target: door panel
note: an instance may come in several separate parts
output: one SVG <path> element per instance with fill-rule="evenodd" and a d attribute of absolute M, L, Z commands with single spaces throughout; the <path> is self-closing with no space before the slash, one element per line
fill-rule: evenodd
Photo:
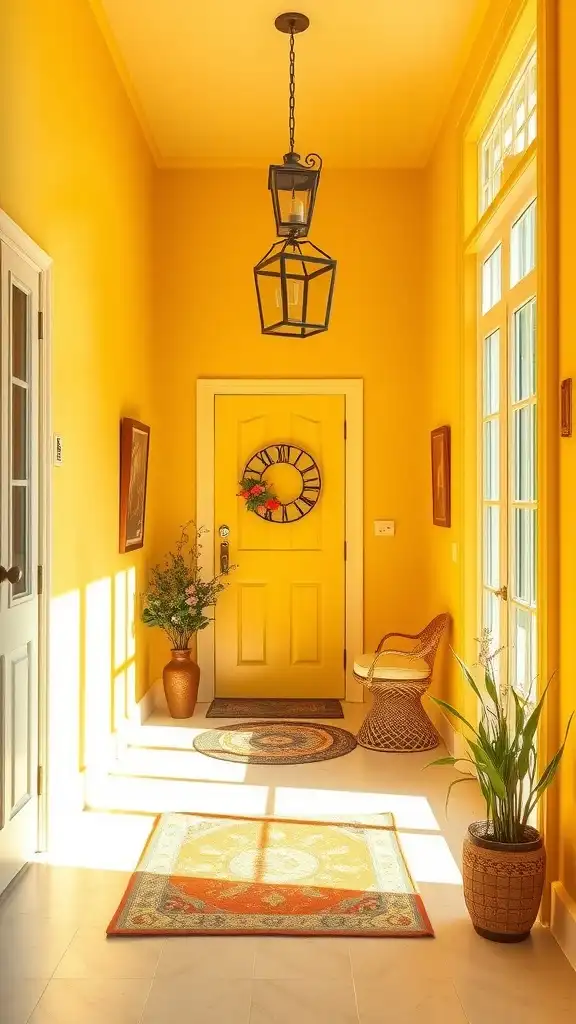
<path fill-rule="evenodd" d="M 343 396 L 217 396 L 215 408 L 215 519 L 216 564 L 219 564 L 219 526 L 229 526 L 230 561 L 238 566 L 216 608 L 216 693 L 221 696 L 344 697 L 345 685 L 343 656 L 345 631 L 344 606 L 345 447 L 344 434 L 345 401 Z M 320 499 L 306 515 L 292 523 L 268 522 L 245 508 L 237 488 L 247 461 L 262 448 L 285 441 L 300 447 L 314 458 L 321 472 Z M 301 490 L 301 475 L 291 464 L 279 463 L 265 472 L 265 479 L 281 501 L 288 502 Z"/>
<path fill-rule="evenodd" d="M 3 242 L 0 249 L 1 372 L 0 467 L 0 564 L 15 575 L 0 582 L 0 763 L 2 784 L 0 790 L 0 892 L 37 850 L 38 680 L 38 606 L 37 583 L 38 545 L 38 382 L 39 364 L 38 329 L 39 274 L 10 247 Z"/>

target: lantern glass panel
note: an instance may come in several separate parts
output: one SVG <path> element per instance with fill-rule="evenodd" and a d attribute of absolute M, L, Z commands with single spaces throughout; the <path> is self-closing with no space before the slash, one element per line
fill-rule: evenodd
<path fill-rule="evenodd" d="M 325 330 L 328 328 L 336 263 L 306 242 L 293 249 L 285 247 L 291 243 L 278 243 L 254 270 L 263 332 L 278 335 L 305 337 Z M 307 246 L 313 255 L 299 250 Z"/>
<path fill-rule="evenodd" d="M 277 234 L 281 237 L 286 237 L 291 234 L 302 236 L 307 234 L 310 226 L 319 174 L 319 170 L 310 170 L 296 166 L 273 166 L 270 169 L 269 185 L 272 195 Z"/>

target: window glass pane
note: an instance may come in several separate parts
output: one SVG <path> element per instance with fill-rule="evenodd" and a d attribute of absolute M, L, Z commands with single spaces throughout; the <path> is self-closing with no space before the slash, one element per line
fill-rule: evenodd
<path fill-rule="evenodd" d="M 23 480 L 27 478 L 27 440 L 28 436 L 27 423 L 27 403 L 28 393 L 27 389 L 18 384 L 12 384 L 12 476 L 14 480 Z"/>
<path fill-rule="evenodd" d="M 495 251 L 484 261 L 482 269 L 482 313 L 485 313 L 500 301 L 501 297 L 501 245 L 499 245 Z"/>
<path fill-rule="evenodd" d="M 513 287 L 535 268 L 535 238 L 536 216 L 536 201 L 534 201 L 511 228 L 511 286 Z"/>
<path fill-rule="evenodd" d="M 12 485 L 12 566 L 18 566 L 22 572 L 22 579 L 11 587 L 11 593 L 13 597 L 22 596 L 28 592 L 28 489 L 26 485 Z"/>
<path fill-rule="evenodd" d="M 513 580 L 512 595 L 514 599 L 529 605 L 534 605 L 536 596 L 536 513 L 534 509 L 522 508 L 513 508 Z"/>
<path fill-rule="evenodd" d="M 488 500 L 499 500 L 499 473 L 500 469 L 499 448 L 500 439 L 499 430 L 499 421 L 495 419 L 484 422 L 484 498 Z"/>
<path fill-rule="evenodd" d="M 536 626 L 535 619 L 532 613 L 526 609 L 515 607 L 513 611 L 511 655 L 512 685 L 527 699 L 533 691 L 536 671 Z"/>
<path fill-rule="evenodd" d="M 513 410 L 513 458 L 514 462 L 513 483 L 513 497 L 515 501 L 534 501 L 536 497 L 536 437 L 535 424 L 536 418 L 534 405 L 529 405 Z"/>
<path fill-rule="evenodd" d="M 484 516 L 484 584 L 495 589 L 499 587 L 499 511 L 498 507 L 492 506 L 486 506 Z"/>
<path fill-rule="evenodd" d="M 518 402 L 526 399 L 535 394 L 536 376 L 535 350 L 536 300 L 532 299 L 514 313 L 513 350 L 513 402 Z"/>
<path fill-rule="evenodd" d="M 479 199 L 480 215 L 484 212 L 499 192 L 503 175 L 503 168 L 506 160 L 515 154 L 521 154 L 536 136 L 537 126 L 536 114 L 537 100 L 536 51 L 530 57 L 523 65 L 505 96 L 497 113 L 489 125 L 480 143 L 482 157 L 480 163 Z"/>
<path fill-rule="evenodd" d="M 496 330 L 484 340 L 484 415 L 490 415 L 499 412 L 500 362 L 499 341 L 500 331 Z"/>
<path fill-rule="evenodd" d="M 16 284 L 12 284 L 12 376 L 24 381 L 28 381 L 28 295 L 20 288 Z"/>

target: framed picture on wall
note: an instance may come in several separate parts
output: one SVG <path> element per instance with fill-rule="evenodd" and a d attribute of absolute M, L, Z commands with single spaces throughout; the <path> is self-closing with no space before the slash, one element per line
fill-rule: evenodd
<path fill-rule="evenodd" d="M 442 426 L 432 431 L 431 438 L 432 486 L 433 508 L 433 524 L 443 527 L 451 527 L 451 501 L 450 430 L 450 426 Z"/>
<path fill-rule="evenodd" d="M 141 422 L 124 417 L 121 421 L 120 438 L 120 533 L 119 544 L 121 554 L 143 547 L 144 542 L 147 478 L 150 428 Z"/>

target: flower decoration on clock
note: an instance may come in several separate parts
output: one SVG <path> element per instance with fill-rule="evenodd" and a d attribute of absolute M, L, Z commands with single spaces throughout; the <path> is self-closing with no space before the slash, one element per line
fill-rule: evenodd
<path fill-rule="evenodd" d="M 268 511 L 276 511 L 280 506 L 280 502 L 277 497 L 270 489 L 266 481 L 254 477 L 244 476 L 240 482 L 240 488 L 239 496 L 244 499 L 248 510 L 254 512 L 262 516 Z"/>

